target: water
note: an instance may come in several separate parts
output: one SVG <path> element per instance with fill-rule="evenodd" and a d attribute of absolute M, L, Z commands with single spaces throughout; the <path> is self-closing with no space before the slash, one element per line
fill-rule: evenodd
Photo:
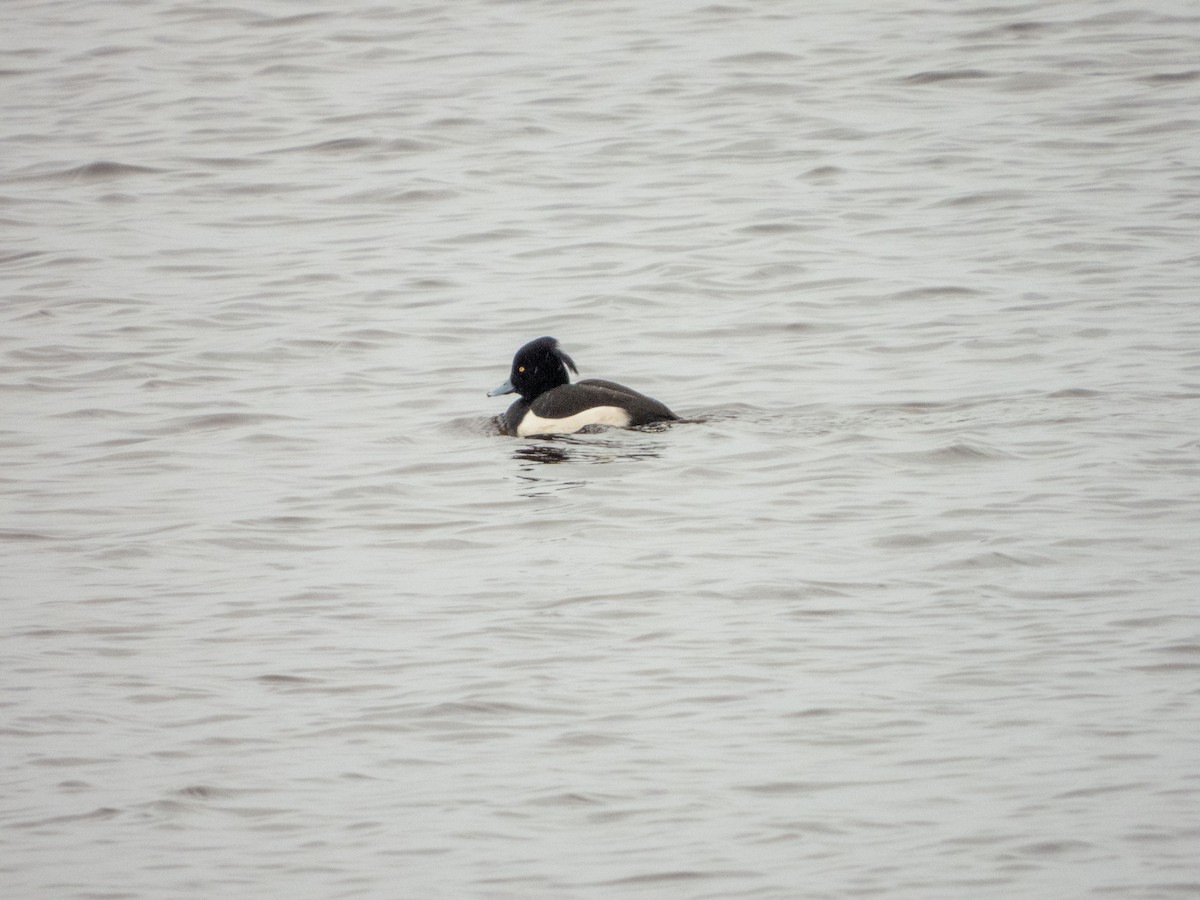
<path fill-rule="evenodd" d="M 720 5 L 503 3 L 238 5 L 9 2 L 2 69 L 0 421 L 1 884 L 9 897 L 1062 897 L 1178 898 L 1200 893 L 1200 611 L 1200 347 L 1197 105 L 1200 20 L 1192 3 Z M 487 399 L 523 341 L 554 334 L 590 377 L 619 379 L 693 420 L 666 428 L 523 441 L 497 435 L 493 419 L 511 398 Z"/>

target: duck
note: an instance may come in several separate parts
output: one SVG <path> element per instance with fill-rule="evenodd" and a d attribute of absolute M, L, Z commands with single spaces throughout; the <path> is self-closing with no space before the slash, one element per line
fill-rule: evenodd
<path fill-rule="evenodd" d="M 505 434 L 522 437 L 547 434 L 572 434 L 588 426 L 634 427 L 675 420 L 680 418 L 661 402 L 615 382 L 589 378 L 571 384 L 569 372 L 579 373 L 575 363 L 554 337 L 544 336 L 524 344 L 514 356 L 509 380 L 488 392 L 489 398 L 517 392 L 519 396 L 499 419 Z"/>

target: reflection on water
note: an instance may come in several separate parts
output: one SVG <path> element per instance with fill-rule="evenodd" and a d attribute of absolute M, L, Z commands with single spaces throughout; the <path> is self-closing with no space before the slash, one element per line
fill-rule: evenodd
<path fill-rule="evenodd" d="M 564 479 L 562 470 L 549 472 L 543 467 L 567 464 L 604 465 L 621 462 L 656 459 L 662 455 L 666 445 L 660 440 L 647 440 L 641 437 L 644 432 L 640 429 L 627 429 L 589 428 L 572 435 L 546 435 L 529 442 L 526 438 L 511 454 L 521 464 L 517 478 L 539 486 L 539 490 L 525 492 L 530 496 L 583 486 L 588 483 L 587 479 Z"/>
<path fill-rule="evenodd" d="M 552 435 L 538 436 L 537 443 L 523 444 L 512 453 L 515 459 L 546 464 L 556 464 L 572 461 L 593 464 L 611 463 L 620 460 L 651 459 L 661 457 L 664 444 L 660 441 L 630 441 L 619 438 L 600 439 L 599 434 L 609 433 L 608 429 L 596 432 L 585 430 L 575 435 Z"/>
<path fill-rule="evenodd" d="M 516 450 L 513 455 L 517 460 L 546 464 L 558 464 L 571 460 L 571 455 L 567 448 L 560 447 L 544 444 L 536 444 L 521 447 Z"/>

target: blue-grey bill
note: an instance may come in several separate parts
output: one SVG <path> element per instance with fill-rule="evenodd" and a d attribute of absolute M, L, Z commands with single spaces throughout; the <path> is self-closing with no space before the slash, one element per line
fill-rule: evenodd
<path fill-rule="evenodd" d="M 492 397 L 513 393 L 515 389 L 510 379 L 487 393 L 487 396 Z"/>

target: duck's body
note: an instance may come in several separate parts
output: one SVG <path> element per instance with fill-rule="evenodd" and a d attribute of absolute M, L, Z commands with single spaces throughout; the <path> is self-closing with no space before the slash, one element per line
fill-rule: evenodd
<path fill-rule="evenodd" d="M 605 380 L 589 379 L 570 384 L 568 370 L 577 371 L 573 360 L 559 348 L 555 338 L 543 337 L 524 345 L 515 356 L 509 381 L 490 392 L 489 397 L 515 392 L 521 395 L 503 415 L 502 422 L 507 433 L 521 437 L 542 434 L 569 434 L 591 425 L 632 427 L 679 419 L 672 411 L 660 402 L 622 385 Z"/>

